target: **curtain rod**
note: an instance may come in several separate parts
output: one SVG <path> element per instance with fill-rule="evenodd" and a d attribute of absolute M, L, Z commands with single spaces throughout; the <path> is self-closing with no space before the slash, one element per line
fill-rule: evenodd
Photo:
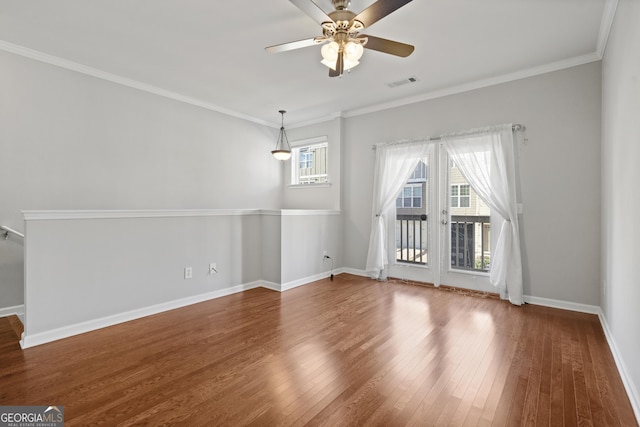
<path fill-rule="evenodd" d="M 512 130 L 513 132 L 522 131 L 526 130 L 525 126 L 520 124 L 516 124 L 512 125 Z M 438 141 L 442 140 L 442 137 L 441 136 L 437 136 L 435 137 L 429 137 L 429 141 Z"/>
<path fill-rule="evenodd" d="M 396 144 L 411 143 L 413 142 L 426 141 L 430 142 L 435 141 L 441 141 L 443 137 L 439 136 L 434 137 L 429 137 L 419 138 L 411 140 L 404 140 L 396 142 L 386 143 L 391 145 Z M 512 125 L 512 132 L 524 131 L 526 130 L 526 126 L 519 124 Z M 377 145 L 374 144 L 371 148 L 375 150 Z"/>

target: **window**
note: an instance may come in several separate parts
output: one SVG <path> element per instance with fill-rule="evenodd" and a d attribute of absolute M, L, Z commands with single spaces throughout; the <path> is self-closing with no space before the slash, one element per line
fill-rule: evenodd
<path fill-rule="evenodd" d="M 422 192 L 423 194 L 422 184 L 407 184 L 400 193 L 396 201 L 396 208 L 422 208 Z"/>
<path fill-rule="evenodd" d="M 309 147 L 305 147 L 300 149 L 299 158 L 299 168 L 302 169 L 309 169 L 313 167 L 313 165 L 314 151 L 310 151 Z"/>
<path fill-rule="evenodd" d="M 409 182 L 425 182 L 427 178 L 427 166 L 425 160 L 421 160 L 416 167 L 414 171 L 408 181 Z"/>
<path fill-rule="evenodd" d="M 328 164 L 328 146 L 326 136 L 304 141 L 300 144 L 293 147 L 292 152 L 291 172 L 292 176 L 291 181 L 292 185 L 317 184 L 328 183 L 327 162 Z"/>
<path fill-rule="evenodd" d="M 455 184 L 451 186 L 451 207 L 470 207 L 470 186 L 467 184 Z"/>

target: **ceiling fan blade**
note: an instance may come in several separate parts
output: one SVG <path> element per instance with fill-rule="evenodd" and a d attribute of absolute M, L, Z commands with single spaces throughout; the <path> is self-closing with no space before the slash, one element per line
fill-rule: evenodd
<path fill-rule="evenodd" d="M 331 18 L 312 0 L 290 0 L 293 4 L 314 20 L 316 22 L 320 24 L 327 22 L 333 22 Z"/>
<path fill-rule="evenodd" d="M 373 36 L 364 35 L 360 35 L 360 37 L 365 37 L 368 39 L 364 46 L 366 48 L 393 55 L 401 57 L 406 57 L 410 55 L 414 50 L 414 46 L 407 44 L 386 39 Z"/>
<path fill-rule="evenodd" d="M 352 21 L 358 21 L 364 24 L 366 28 L 403 6 L 412 1 L 413 0 L 379 0 L 377 1 L 354 17 Z"/>
<path fill-rule="evenodd" d="M 327 40 L 316 37 L 316 38 L 307 39 L 285 43 L 271 46 L 265 48 L 266 51 L 270 53 L 277 53 L 297 49 L 317 45 L 325 42 Z"/>
<path fill-rule="evenodd" d="M 342 75 L 344 70 L 344 67 L 343 52 L 339 52 L 336 62 L 335 71 L 334 69 L 330 69 L 329 73 L 329 77 L 338 77 Z"/>

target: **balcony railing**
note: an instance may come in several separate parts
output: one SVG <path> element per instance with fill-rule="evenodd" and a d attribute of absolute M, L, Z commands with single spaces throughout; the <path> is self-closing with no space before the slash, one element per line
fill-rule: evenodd
<path fill-rule="evenodd" d="M 428 227 L 426 215 L 397 215 L 396 222 L 396 257 L 397 261 L 414 264 L 427 265 L 428 261 Z"/>
<path fill-rule="evenodd" d="M 458 216 L 454 215 L 450 217 L 451 243 L 451 268 L 474 271 L 490 271 L 490 216 Z M 422 265 L 428 265 L 428 227 L 426 215 L 397 215 L 396 222 L 396 260 L 399 262 Z"/>
<path fill-rule="evenodd" d="M 475 271 L 489 271 L 490 265 L 490 246 L 489 248 L 490 217 L 486 216 L 451 216 L 450 228 L 451 230 L 451 268 Z"/>

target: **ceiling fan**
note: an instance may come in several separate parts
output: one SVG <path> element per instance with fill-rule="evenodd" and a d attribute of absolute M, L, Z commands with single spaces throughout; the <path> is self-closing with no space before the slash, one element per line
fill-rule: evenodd
<path fill-rule="evenodd" d="M 408 57 L 414 50 L 414 46 L 407 44 L 368 35 L 360 34 L 361 31 L 413 0 L 378 0 L 367 8 L 358 14 L 348 9 L 351 0 L 332 0 L 335 10 L 327 14 L 312 0 L 289 0 L 297 7 L 321 25 L 323 35 L 312 38 L 266 47 L 266 51 L 273 53 L 282 52 L 315 45 L 324 44 L 321 50 L 323 58 L 322 63 L 330 68 L 329 77 L 341 76 L 345 70 L 349 70 L 358 64 L 365 48 L 401 57 Z"/>

